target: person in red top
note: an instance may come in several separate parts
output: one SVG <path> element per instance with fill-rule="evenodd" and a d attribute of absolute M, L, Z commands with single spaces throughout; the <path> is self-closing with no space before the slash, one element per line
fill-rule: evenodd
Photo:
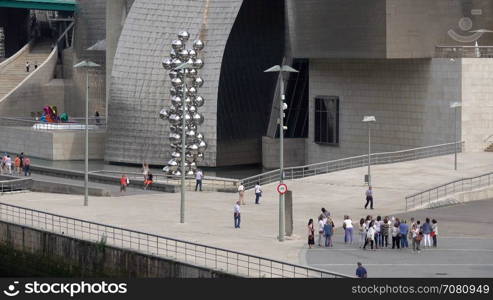
<path fill-rule="evenodd" d="M 24 174 L 25 176 L 29 176 L 31 175 L 30 166 L 30 159 L 28 157 L 24 157 L 22 161 L 23 163 Z"/>
<path fill-rule="evenodd" d="M 120 179 L 120 192 L 126 192 L 126 188 L 129 183 L 129 179 L 128 178 L 124 173 Z"/>

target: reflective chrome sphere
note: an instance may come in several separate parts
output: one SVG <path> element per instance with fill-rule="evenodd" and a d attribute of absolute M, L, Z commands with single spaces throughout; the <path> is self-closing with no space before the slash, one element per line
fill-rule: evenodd
<path fill-rule="evenodd" d="M 176 114 L 171 114 L 168 119 L 169 120 L 171 124 L 175 125 L 175 126 L 180 124 L 181 120 L 181 116 L 180 116 Z"/>
<path fill-rule="evenodd" d="M 199 152 L 199 146 L 196 144 L 192 144 L 188 146 L 187 149 L 192 155 L 197 155 Z"/>
<path fill-rule="evenodd" d="M 171 157 L 178 161 L 181 161 L 181 153 L 176 151 L 172 151 L 171 153 Z"/>
<path fill-rule="evenodd" d="M 181 134 L 177 133 L 170 133 L 169 135 L 169 139 L 171 143 L 177 143 L 181 141 Z"/>
<path fill-rule="evenodd" d="M 172 68 L 172 59 L 168 58 L 166 58 L 162 60 L 162 65 L 164 69 L 169 70 Z"/>
<path fill-rule="evenodd" d="M 188 111 L 192 114 L 196 113 L 197 111 L 197 107 L 193 105 L 191 105 L 188 107 Z"/>
<path fill-rule="evenodd" d="M 174 107 L 179 107 L 182 103 L 182 98 L 178 96 L 175 96 L 171 97 L 171 102 Z"/>
<path fill-rule="evenodd" d="M 172 172 L 177 170 L 178 168 L 178 162 L 174 159 L 170 159 L 172 160 L 169 160 L 167 164 L 169 168 L 170 172 L 171 170 Z"/>
<path fill-rule="evenodd" d="M 195 161 L 198 162 L 202 161 L 204 158 L 204 154 L 202 153 L 198 153 L 195 158 Z"/>
<path fill-rule="evenodd" d="M 204 63 L 203 63 L 202 59 L 198 58 L 194 60 L 192 66 L 197 69 L 201 69 L 202 68 Z"/>
<path fill-rule="evenodd" d="M 189 170 L 186 172 L 186 176 L 192 176 L 196 173 L 192 170 Z"/>
<path fill-rule="evenodd" d="M 195 59 L 197 56 L 197 52 L 193 49 L 189 49 L 188 52 L 189 57 Z"/>
<path fill-rule="evenodd" d="M 173 59 L 177 58 L 177 54 L 176 54 L 175 50 L 172 49 L 170 52 L 170 58 Z"/>
<path fill-rule="evenodd" d="M 189 162 L 193 162 L 195 159 L 195 155 L 191 154 L 192 153 L 187 152 L 185 158 L 186 161 Z"/>
<path fill-rule="evenodd" d="M 163 120 L 167 120 L 169 116 L 169 114 L 167 110 L 168 109 L 163 109 L 165 108 L 161 109 L 160 114 L 159 114 L 161 119 Z"/>
<path fill-rule="evenodd" d="M 173 40 L 171 44 L 173 50 L 175 50 L 177 52 L 183 49 L 184 47 L 184 45 L 182 41 L 180 40 Z"/>
<path fill-rule="evenodd" d="M 190 96 L 195 96 L 197 94 L 197 90 L 196 88 L 192 86 L 193 87 L 188 88 L 187 90 L 187 94 Z"/>
<path fill-rule="evenodd" d="M 198 73 L 197 70 L 192 68 L 193 69 L 189 69 L 187 75 L 188 78 L 194 78 L 196 77 Z"/>
<path fill-rule="evenodd" d="M 178 52 L 178 54 L 179 58 L 183 61 L 187 61 L 189 57 L 188 51 L 184 49 L 183 49 Z"/>
<path fill-rule="evenodd" d="M 190 123 L 188 124 L 187 125 L 187 130 L 193 130 L 197 131 L 197 126 L 194 124 Z"/>
<path fill-rule="evenodd" d="M 181 128 L 180 126 L 170 125 L 170 132 L 177 133 L 181 133 Z"/>
<path fill-rule="evenodd" d="M 196 138 L 198 140 L 204 140 L 204 137 L 202 133 L 198 132 L 197 131 Z"/>
<path fill-rule="evenodd" d="M 168 73 L 168 74 L 171 80 L 172 79 L 176 78 L 180 78 L 183 76 L 176 71 L 172 70 Z"/>
<path fill-rule="evenodd" d="M 168 166 L 164 166 L 166 167 L 163 167 L 162 171 L 166 173 L 170 173 L 171 171 L 170 172 L 170 167 Z"/>
<path fill-rule="evenodd" d="M 172 173 L 173 175 L 177 176 L 181 176 L 181 171 L 178 169 Z"/>
<path fill-rule="evenodd" d="M 185 100 L 185 105 L 187 106 L 191 105 L 193 101 L 192 102 L 192 98 L 188 97 L 186 97 Z"/>
<path fill-rule="evenodd" d="M 186 31 L 182 31 L 177 35 L 179 40 L 185 42 L 187 42 L 190 36 L 190 34 Z"/>
<path fill-rule="evenodd" d="M 177 67 L 183 63 L 179 58 L 175 58 L 173 59 L 172 60 L 172 68 L 176 68 Z"/>
<path fill-rule="evenodd" d="M 171 83 L 173 87 L 177 88 L 182 86 L 183 85 L 183 81 L 179 78 L 175 78 L 171 80 Z"/>
<path fill-rule="evenodd" d="M 199 113 L 195 113 L 192 118 L 193 118 L 195 124 L 200 125 L 202 125 L 204 121 L 204 119 L 203 115 Z"/>
<path fill-rule="evenodd" d="M 198 88 L 202 87 L 204 82 L 202 78 L 198 77 L 197 77 L 192 81 L 192 85 L 196 88 Z"/>
<path fill-rule="evenodd" d="M 205 152 L 205 151 L 207 148 L 207 143 L 203 140 L 201 140 L 198 144 L 199 152 L 203 152 L 201 153 Z"/>
<path fill-rule="evenodd" d="M 203 97 L 199 96 L 195 97 L 195 98 L 193 102 L 196 107 L 200 107 L 204 105 L 204 101 Z"/>
<path fill-rule="evenodd" d="M 203 49 L 204 47 L 204 43 L 199 39 L 198 39 L 193 42 L 193 48 L 195 51 L 199 51 Z"/>
<path fill-rule="evenodd" d="M 197 170 L 197 166 L 195 162 L 192 162 L 188 164 L 188 167 L 192 170 L 194 171 Z"/>
<path fill-rule="evenodd" d="M 192 120 L 192 116 L 188 113 L 185 113 L 185 120 L 186 122 L 190 122 Z"/>
<path fill-rule="evenodd" d="M 189 130 L 185 131 L 185 132 L 187 140 L 194 141 L 196 138 L 196 131 L 194 130 Z"/>

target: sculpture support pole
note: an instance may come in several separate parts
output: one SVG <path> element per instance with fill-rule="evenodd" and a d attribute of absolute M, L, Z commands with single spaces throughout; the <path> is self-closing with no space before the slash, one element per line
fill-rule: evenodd
<path fill-rule="evenodd" d="M 181 138 L 182 136 L 181 147 L 181 192 L 180 219 L 180 223 L 185 223 L 185 178 L 186 174 L 185 169 L 186 147 L 186 137 L 185 133 L 186 127 L 186 121 L 185 114 L 186 116 L 185 103 L 186 95 L 184 94 L 182 98 L 182 106 L 183 110 L 182 117 L 182 131 Z M 186 92 L 187 88 L 186 82 L 184 85 L 184 89 Z"/>

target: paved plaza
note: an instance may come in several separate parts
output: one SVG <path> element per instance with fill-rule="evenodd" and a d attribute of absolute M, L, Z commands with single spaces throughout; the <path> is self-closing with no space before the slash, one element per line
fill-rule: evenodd
<path fill-rule="evenodd" d="M 343 245 L 337 250 L 312 250 L 320 253 L 321 257 L 306 260 L 306 225 L 309 218 L 316 219 L 322 206 L 330 211 L 337 226 L 341 225 L 343 214 L 349 214 L 354 221 L 367 214 L 380 215 L 395 215 L 403 212 L 405 195 L 460 178 L 493 171 L 493 153 L 470 153 L 459 155 L 459 171 L 453 171 L 453 155 L 444 156 L 394 164 L 374 166 L 372 170 L 375 195 L 375 210 L 363 210 L 365 185 L 362 180 L 367 168 L 352 169 L 287 182 L 288 187 L 293 191 L 295 236 L 280 244 L 276 239 L 278 228 L 278 195 L 275 191 L 276 183 L 263 186 L 264 194 L 259 205 L 254 205 L 254 193 L 250 190 L 246 192 L 247 205 L 242 207 L 241 229 L 233 229 L 233 203 L 238 199 L 236 194 L 209 192 L 187 192 L 186 224 L 179 224 L 180 194 L 153 192 L 117 197 L 90 197 L 89 207 L 82 207 L 83 197 L 78 195 L 30 193 L 6 194 L 0 197 L 0 201 L 59 214 L 123 227 L 211 245 L 295 263 L 306 262 L 317 267 L 353 274 L 356 259 L 370 265 L 388 261 L 392 265 L 391 252 L 388 257 L 374 252 L 361 252 L 357 249 L 345 249 Z M 459 249 L 469 248 L 462 238 L 458 242 L 446 236 L 446 223 L 441 223 L 440 230 L 444 236 L 442 244 L 445 250 L 430 250 L 445 260 L 435 260 L 432 255 L 429 260 L 418 260 L 420 264 L 449 264 L 449 253 L 468 253 Z M 480 252 L 471 263 L 465 258 L 459 262 L 477 268 L 479 276 L 493 275 L 492 269 L 477 265 L 492 260 L 491 252 Z M 481 243 L 472 243 L 471 249 L 493 249 L 493 244 L 483 239 Z M 402 264 L 419 264 L 406 254 L 402 258 Z M 387 276 L 412 276 L 416 273 L 400 268 L 403 272 Z M 382 268 L 380 273 L 373 271 L 375 276 L 388 274 L 388 269 Z M 455 274 L 452 269 L 438 272 L 430 270 L 428 272 Z M 481 231 L 482 238 L 492 238 L 491 233 Z M 484 224 L 491 227 L 491 219 Z"/>

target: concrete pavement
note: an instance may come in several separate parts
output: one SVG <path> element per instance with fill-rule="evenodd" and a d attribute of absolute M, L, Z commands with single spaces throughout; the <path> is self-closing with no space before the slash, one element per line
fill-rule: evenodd
<path fill-rule="evenodd" d="M 30 193 L 4 195 L 0 197 L 0 201 L 50 212 L 192 241 L 216 246 L 295 263 L 299 263 L 300 250 L 306 248 L 306 225 L 309 218 L 315 219 L 319 214 L 322 206 L 330 211 L 337 225 L 340 226 L 344 214 L 348 214 L 355 220 L 371 212 L 363 209 L 365 186 L 362 180 L 367 168 L 358 168 L 297 180 L 290 180 L 286 182 L 294 197 L 294 236 L 280 244 L 276 239 L 278 228 L 278 195 L 275 190 L 276 184 L 270 184 L 263 187 L 264 192 L 260 205 L 254 205 L 254 193 L 250 190 L 246 192 L 247 205 L 242 207 L 242 220 L 241 229 L 233 229 L 233 205 L 239 196 L 232 194 L 209 192 L 187 192 L 186 213 L 186 224 L 179 224 L 180 194 L 150 193 L 118 197 L 90 197 L 89 207 L 83 207 L 80 195 L 69 195 Z M 404 197 L 408 194 L 463 177 L 481 174 L 493 170 L 493 153 L 467 153 L 459 155 L 459 171 L 453 171 L 453 155 L 444 156 L 394 164 L 374 166 L 372 171 L 375 194 L 375 208 L 370 214 L 377 215 L 389 215 L 402 212 L 404 208 Z"/>

